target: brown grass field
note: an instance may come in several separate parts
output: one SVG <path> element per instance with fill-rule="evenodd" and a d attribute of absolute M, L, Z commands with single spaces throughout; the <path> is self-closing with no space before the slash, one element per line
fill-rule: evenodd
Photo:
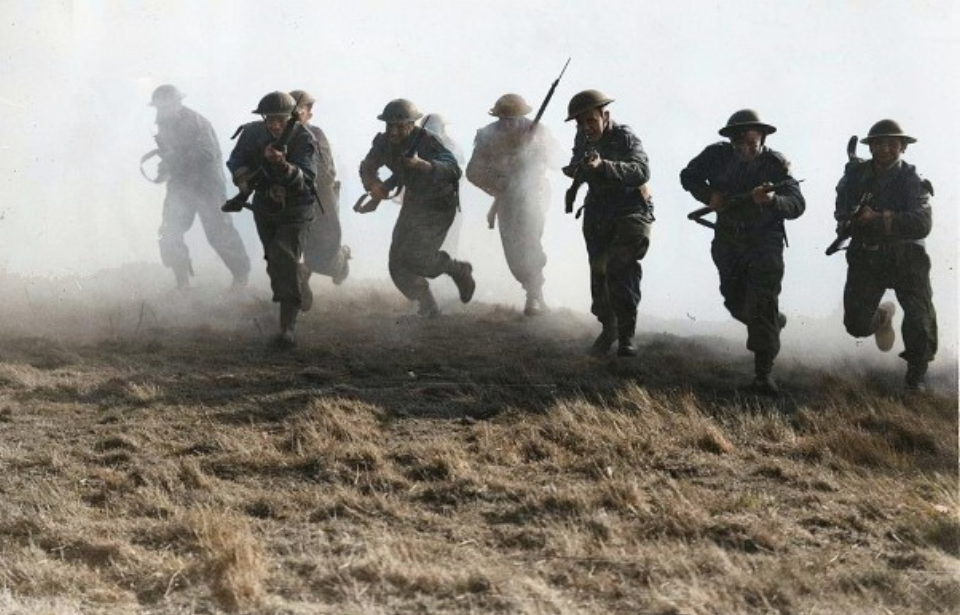
<path fill-rule="evenodd" d="M 754 397 L 738 387 L 749 378 L 752 362 L 739 341 L 730 351 L 707 339 L 640 330 L 638 358 L 596 360 L 583 354 L 597 329 L 587 316 L 564 310 L 527 320 L 514 308 L 490 305 L 449 306 L 443 319 L 423 320 L 387 285 L 316 281 L 317 306 L 301 320 L 298 349 L 284 354 L 266 347 L 277 317 L 263 290 L 237 298 L 201 288 L 182 296 L 137 288 L 134 270 L 110 274 L 124 292 L 108 294 L 94 279 L 59 292 L 7 277 L 0 329 L 0 614 L 248 613 L 281 614 L 797 614 L 947 614 L 960 610 L 960 513 L 956 366 L 941 359 L 929 395 L 904 399 L 897 394 L 902 366 L 856 370 L 786 359 L 777 367 L 784 394 L 777 400 Z"/>

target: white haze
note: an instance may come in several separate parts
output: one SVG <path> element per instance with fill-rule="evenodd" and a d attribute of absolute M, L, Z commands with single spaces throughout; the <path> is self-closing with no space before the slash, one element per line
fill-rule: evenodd
<path fill-rule="evenodd" d="M 790 243 L 781 305 L 793 323 L 816 323 L 843 348 L 858 345 L 843 332 L 840 313 L 845 264 L 842 255 L 826 258 L 822 252 L 833 236 L 834 189 L 846 159 L 844 147 L 850 134 L 864 135 L 875 120 L 894 117 L 919 140 L 905 155 L 936 187 L 934 231 L 928 240 L 941 333 L 941 358 L 956 356 L 957 274 L 958 78 L 951 59 L 957 56 L 960 12 L 953 1 L 822 0 L 641 3 L 604 1 L 356 2 L 255 1 L 35 2 L 5 0 L 0 36 L 0 181 L 0 271 L 27 276 L 70 277 L 134 262 L 156 262 L 163 189 L 143 181 L 136 168 L 140 155 L 152 147 L 153 109 L 146 104 L 155 85 L 172 82 L 188 94 L 184 103 L 212 120 L 227 156 L 234 127 L 255 118 L 250 112 L 263 94 L 276 89 L 306 88 L 318 98 L 315 121 L 331 139 L 341 180 L 344 241 L 354 247 L 353 278 L 387 280 L 387 249 L 396 211 L 389 203 L 368 217 L 349 211 L 361 190 L 356 168 L 382 124 L 375 119 L 387 101 L 402 96 L 448 118 L 448 130 L 469 156 L 475 130 L 492 120 L 486 112 L 505 91 L 520 92 L 536 108 L 568 57 L 573 59 L 543 120 L 567 152 L 574 128 L 564 121 L 567 100 L 580 89 L 598 88 L 617 100 L 610 108 L 614 119 L 634 127 L 650 156 L 657 220 L 651 251 L 645 260 L 640 330 L 646 317 L 678 321 L 692 333 L 712 322 L 728 322 L 709 255 L 710 232 L 685 220 L 685 214 L 699 205 L 679 187 L 678 172 L 711 141 L 732 111 L 751 106 L 780 130 L 767 143 L 790 158 L 809 205 L 804 217 L 787 225 Z M 557 172 L 552 179 L 555 195 L 546 230 L 548 302 L 586 311 L 589 305 L 588 273 L 579 222 L 563 214 L 562 193 L 568 182 Z M 460 256 L 475 263 L 481 301 L 521 305 L 523 292 L 508 274 L 497 234 L 485 228 L 488 198 L 464 181 Z M 188 236 L 201 283 L 226 284 L 229 276 L 207 245 L 197 224 Z M 254 264 L 255 282 L 264 283 L 260 249 L 248 211 L 235 217 Z"/>

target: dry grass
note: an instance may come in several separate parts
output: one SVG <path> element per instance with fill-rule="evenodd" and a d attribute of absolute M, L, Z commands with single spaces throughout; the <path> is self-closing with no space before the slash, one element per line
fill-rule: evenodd
<path fill-rule="evenodd" d="M 873 372 L 843 380 L 797 361 L 783 373 L 784 397 L 775 401 L 748 396 L 731 379 L 747 380 L 750 358 L 729 355 L 704 341 L 659 335 L 640 337 L 641 358 L 597 361 L 582 354 L 591 337 L 580 316 L 561 311 L 531 322 L 506 307 L 475 306 L 437 321 L 419 321 L 390 293 L 374 288 L 334 291 L 323 286 L 317 309 L 303 320 L 300 349 L 288 354 L 271 353 L 263 344 L 275 317 L 269 304 L 195 296 L 179 304 L 146 294 L 99 315 L 80 297 L 48 308 L 40 336 L 24 337 L 8 325 L 0 341 L 0 612 L 16 614 L 216 613 L 335 614 L 451 613 L 691 615 L 726 614 L 954 613 L 960 606 L 960 541 L 955 374 L 937 394 L 905 401 L 893 394 L 889 373 Z M 29 314 L 15 313 L 6 322 L 22 322 Z M 73 328 L 83 314 L 89 327 Z"/>

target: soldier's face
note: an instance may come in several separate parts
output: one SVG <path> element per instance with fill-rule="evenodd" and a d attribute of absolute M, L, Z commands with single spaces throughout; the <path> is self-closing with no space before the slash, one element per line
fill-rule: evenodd
<path fill-rule="evenodd" d="M 882 168 L 890 167 L 898 161 L 905 147 L 901 139 L 896 137 L 881 137 L 869 140 L 869 147 L 874 162 Z"/>
<path fill-rule="evenodd" d="M 274 116 L 264 116 L 264 122 L 268 131 L 274 138 L 278 138 L 281 135 L 287 119 L 287 116 L 281 116 L 278 115 Z"/>
<path fill-rule="evenodd" d="M 588 141 L 592 143 L 598 142 L 602 137 L 604 131 L 609 123 L 609 112 L 601 109 L 592 109 L 582 113 L 576 117 L 577 128 L 583 131 Z"/>
<path fill-rule="evenodd" d="M 394 145 L 397 145 L 403 142 L 412 132 L 414 128 L 414 122 L 410 121 L 408 122 L 392 122 L 386 124 L 386 134 L 390 143 Z"/>
<path fill-rule="evenodd" d="M 763 133 L 754 129 L 748 129 L 733 137 L 732 142 L 735 152 L 740 159 L 746 160 L 750 160 L 754 158 L 759 154 L 763 141 Z"/>

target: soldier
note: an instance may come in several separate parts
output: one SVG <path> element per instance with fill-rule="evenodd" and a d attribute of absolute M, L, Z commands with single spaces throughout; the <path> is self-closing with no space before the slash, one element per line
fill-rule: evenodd
<path fill-rule="evenodd" d="M 322 209 L 310 226 L 304 249 L 304 261 L 310 271 L 322 275 L 330 276 L 335 285 L 341 285 L 349 274 L 350 247 L 342 244 L 342 232 L 339 217 L 339 197 L 340 183 L 336 178 L 336 171 L 330 144 L 323 130 L 310 122 L 313 116 L 313 109 L 316 99 L 304 90 L 295 90 L 290 92 L 291 96 L 299 102 L 300 121 L 312 134 L 317 142 L 318 150 L 318 159 L 317 190 Z"/>
<path fill-rule="evenodd" d="M 440 249 L 459 206 L 458 186 L 461 170 L 453 154 L 432 133 L 414 125 L 421 114 L 413 103 L 403 98 L 388 102 L 379 118 L 386 124 L 385 132 L 376 135 L 369 151 L 360 166 L 360 176 L 364 187 L 373 199 L 369 205 L 358 210 L 362 213 L 373 211 L 380 200 L 389 199 L 389 186 L 402 186 L 406 192 L 393 233 L 389 256 L 390 275 L 398 289 L 409 299 L 419 303 L 419 315 L 427 317 L 438 317 L 440 311 L 427 281 L 445 273 L 451 276 L 457 287 L 462 303 L 470 302 L 475 290 L 471 263 L 455 260 Z M 385 166 L 394 174 L 386 183 L 379 178 L 379 169 Z M 411 156 L 406 155 L 413 145 L 417 145 Z"/>
<path fill-rule="evenodd" d="M 649 247 L 651 226 L 654 220 L 652 203 L 646 186 L 650 174 L 647 156 L 638 137 L 628 126 L 614 122 L 606 108 L 613 100 L 597 90 L 585 90 L 575 95 L 569 102 L 567 121 L 576 120 L 577 128 L 571 163 L 562 170 L 576 182 L 583 181 L 590 186 L 583 205 L 584 215 L 583 229 L 590 265 L 592 303 L 591 310 L 604 327 L 589 351 L 595 356 L 605 356 L 618 339 L 618 356 L 635 356 L 637 352 L 633 339 L 635 332 L 642 274 L 641 262 Z"/>
<path fill-rule="evenodd" d="M 430 113 L 424 119 L 423 128 L 433 133 L 454 156 L 461 168 L 466 162 L 462 148 L 458 144 L 447 131 L 448 122 L 440 113 Z M 460 233 L 463 221 L 463 216 L 458 207 L 457 213 L 441 248 L 455 258 L 458 251 L 460 240 Z"/>
<path fill-rule="evenodd" d="M 929 276 L 931 263 L 924 244 L 932 226 L 932 215 L 929 200 L 934 191 L 929 181 L 921 179 L 914 166 L 903 161 L 901 156 L 916 139 L 905 134 L 896 121 L 886 119 L 875 123 L 861 143 L 869 145 L 871 160 L 849 162 L 837 187 L 835 217 L 842 225 L 848 221 L 851 241 L 847 254 L 848 269 L 844 293 L 844 325 L 853 337 L 875 336 L 877 346 L 884 352 L 891 350 L 896 338 L 892 324 L 896 304 L 890 302 L 880 303 L 886 289 L 893 289 L 904 312 L 902 331 L 905 349 L 899 356 L 908 362 L 904 385 L 909 393 L 924 391 L 928 363 L 934 359 L 938 346 L 937 324 Z"/>
<path fill-rule="evenodd" d="M 278 348 L 290 348 L 295 345 L 294 334 L 298 311 L 308 311 L 312 304 L 312 295 L 308 284 L 309 270 L 300 262 L 310 222 L 314 219 L 317 209 L 314 185 L 317 174 L 318 161 L 317 144 L 310 131 L 297 122 L 284 151 L 274 147 L 295 107 L 295 100 L 288 93 L 276 91 L 263 96 L 254 112 L 264 119 L 241 126 L 240 137 L 227 162 L 235 185 L 243 192 L 255 190 L 252 205 L 257 231 L 263 247 L 274 300 L 280 304 L 280 332 L 273 341 Z"/>
<path fill-rule="evenodd" d="M 542 290 L 544 282 L 543 270 L 547 260 L 541 242 L 545 219 L 545 211 L 549 201 L 549 184 L 546 177 L 551 144 L 548 133 L 542 125 L 535 125 L 526 116 L 532 109 L 519 94 L 508 93 L 499 98 L 489 113 L 499 119 L 478 131 L 474 143 L 474 150 L 466 169 L 467 179 L 492 197 L 494 201 L 487 215 L 488 227 L 493 229 L 498 217 L 500 222 L 500 236 L 508 266 L 514 277 L 526 291 L 525 316 L 539 315 L 546 310 Z"/>
<path fill-rule="evenodd" d="M 249 276 L 250 262 L 241 238 L 229 217 L 219 210 L 225 199 L 225 180 L 222 168 L 222 157 L 216 134 L 208 120 L 195 111 L 182 104 L 183 95 L 174 85 L 161 85 L 153 91 L 150 106 L 156 107 L 156 123 L 158 127 L 156 152 L 160 157 L 157 182 L 167 182 L 167 189 L 158 239 L 162 263 L 173 270 L 178 289 L 188 289 L 193 270 L 188 248 L 183 237 L 198 215 L 208 241 L 232 273 L 234 288 L 245 286 Z"/>
<path fill-rule="evenodd" d="M 719 133 L 730 141 L 712 144 L 690 162 L 680 175 L 681 185 L 697 199 L 718 212 L 711 252 L 719 274 L 721 291 L 725 306 L 733 317 L 747 326 L 747 349 L 754 353 L 756 375 L 751 387 L 757 392 L 770 395 L 779 395 L 779 388 L 770 374 L 780 349 L 780 332 L 787 320 L 779 310 L 779 297 L 784 271 L 783 249 L 786 239 L 784 220 L 796 219 L 805 211 L 805 201 L 797 183 L 790 175 L 789 163 L 783 155 L 765 146 L 766 137 L 777 131 L 774 126 L 761 122 L 755 110 L 744 109 L 734 113 Z"/>

